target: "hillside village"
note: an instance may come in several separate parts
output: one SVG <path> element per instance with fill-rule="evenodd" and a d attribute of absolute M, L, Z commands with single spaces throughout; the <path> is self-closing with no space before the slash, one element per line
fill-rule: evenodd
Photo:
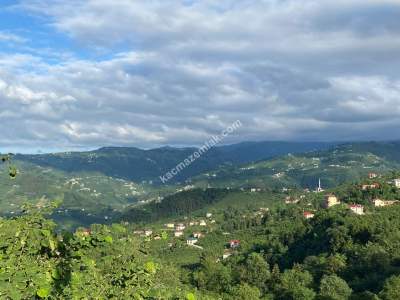
<path fill-rule="evenodd" d="M 298 190 L 294 190 L 290 188 L 283 188 L 281 193 L 287 194 L 280 205 L 298 207 L 301 209 L 303 218 L 307 221 L 313 219 L 319 211 L 329 209 L 338 206 L 345 207 L 353 213 L 360 216 L 373 213 L 373 209 L 400 203 L 400 178 L 391 178 L 370 172 L 367 177 L 358 184 L 349 186 L 356 191 L 363 193 L 369 197 L 367 202 L 363 201 L 350 201 L 344 197 L 340 197 L 341 192 L 336 193 L 335 190 L 326 190 L 322 187 L 321 180 L 313 192 L 308 189 Z M 135 229 L 133 233 L 149 241 L 155 241 L 164 240 L 168 241 L 168 247 L 173 247 L 178 241 L 184 243 L 187 247 L 195 249 L 203 249 L 202 240 L 210 234 L 220 231 L 223 222 L 221 218 L 221 212 L 207 212 L 196 217 L 192 216 L 187 216 L 154 226 Z M 240 239 L 228 232 L 223 232 L 224 240 L 224 246 L 220 248 L 222 260 L 226 259 L 235 253 L 240 247 L 241 243 Z M 267 216 L 271 208 L 261 206 L 257 209 L 252 211 L 247 214 L 242 214 L 239 218 L 252 222 L 261 222 L 262 219 Z M 399 189 L 398 199 L 387 199 L 375 196 L 385 188 Z M 242 189 L 240 191 L 250 196 L 264 193 L 263 189 L 257 188 Z"/>

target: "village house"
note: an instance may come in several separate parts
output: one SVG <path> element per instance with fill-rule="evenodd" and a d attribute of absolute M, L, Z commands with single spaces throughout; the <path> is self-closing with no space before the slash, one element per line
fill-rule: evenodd
<path fill-rule="evenodd" d="M 256 217 L 262 217 L 260 218 L 264 217 L 264 213 L 260 211 L 257 211 L 252 214 Z"/>
<path fill-rule="evenodd" d="M 224 260 L 231 256 L 232 255 L 232 251 L 229 249 L 225 249 L 223 254 L 222 259 Z"/>
<path fill-rule="evenodd" d="M 87 228 L 86 228 L 82 230 L 82 235 L 87 237 L 88 236 L 91 234 L 91 230 Z"/>
<path fill-rule="evenodd" d="M 400 179 L 394 179 L 393 182 L 396 188 L 400 188 Z"/>
<path fill-rule="evenodd" d="M 190 237 L 186 240 L 186 244 L 191 246 L 195 245 L 198 241 L 198 239 L 194 237 Z"/>
<path fill-rule="evenodd" d="M 199 225 L 202 226 L 206 226 L 207 224 L 205 220 L 200 220 Z"/>
<path fill-rule="evenodd" d="M 214 220 L 213 218 L 210 222 L 211 224 L 215 224 L 216 222 L 215 218 Z"/>
<path fill-rule="evenodd" d="M 392 205 L 398 202 L 398 200 L 382 200 L 377 198 L 372 200 L 372 204 L 376 207 L 383 207 Z"/>
<path fill-rule="evenodd" d="M 148 237 L 152 235 L 153 231 L 149 229 L 143 231 L 144 236 Z"/>
<path fill-rule="evenodd" d="M 303 214 L 304 218 L 306 219 L 310 219 L 314 217 L 314 213 L 307 211 L 306 210 Z"/>
<path fill-rule="evenodd" d="M 181 231 L 185 230 L 186 226 L 183 224 L 181 223 L 176 225 L 176 229 L 177 231 Z"/>
<path fill-rule="evenodd" d="M 324 207 L 327 208 L 331 207 L 335 205 L 340 204 L 340 202 L 337 197 L 333 194 L 328 194 L 324 196 L 326 197 L 325 198 Z"/>
<path fill-rule="evenodd" d="M 376 189 L 380 187 L 379 183 L 374 183 L 370 184 L 364 184 L 361 186 L 362 190 L 375 189 Z"/>
<path fill-rule="evenodd" d="M 175 237 L 179 237 L 183 236 L 183 231 L 175 231 L 174 234 Z"/>
<path fill-rule="evenodd" d="M 239 247 L 240 245 L 240 241 L 238 240 L 230 240 L 229 244 L 231 249 L 235 249 Z"/>
<path fill-rule="evenodd" d="M 287 196 L 285 199 L 285 204 L 297 204 L 300 200 L 296 198 L 292 198 L 291 196 Z"/>
<path fill-rule="evenodd" d="M 378 177 L 378 174 L 371 172 L 368 174 L 368 178 L 371 179 L 373 179 Z"/>
<path fill-rule="evenodd" d="M 168 228 L 172 228 L 171 229 L 175 227 L 175 224 L 173 223 L 168 223 L 164 225 Z"/>
<path fill-rule="evenodd" d="M 198 239 L 199 238 L 203 237 L 204 236 L 203 233 L 199 232 L 194 232 L 193 235 L 193 237 Z"/>
<path fill-rule="evenodd" d="M 211 218 L 212 217 L 212 213 L 207 213 L 206 216 L 206 218 Z"/>
<path fill-rule="evenodd" d="M 161 236 L 157 235 L 154 237 L 154 240 L 161 240 Z"/>
<path fill-rule="evenodd" d="M 364 209 L 363 205 L 357 204 L 353 204 L 349 205 L 350 210 L 354 212 L 355 214 L 362 215 L 364 214 Z"/>

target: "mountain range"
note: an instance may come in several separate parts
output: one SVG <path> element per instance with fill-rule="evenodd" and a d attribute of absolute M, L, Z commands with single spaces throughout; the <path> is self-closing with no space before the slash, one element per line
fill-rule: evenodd
<path fill-rule="evenodd" d="M 42 167 L 51 167 L 66 172 L 98 172 L 108 176 L 114 177 L 137 182 L 150 181 L 155 184 L 160 183 L 160 176 L 167 172 L 194 153 L 198 148 L 181 148 L 165 147 L 147 150 L 125 147 L 105 147 L 97 150 L 85 152 L 70 152 L 34 155 L 16 155 L 15 159 L 20 161 L 29 162 Z M 300 153 L 328 149 L 334 143 L 308 142 L 246 142 L 242 143 L 212 148 L 171 180 L 174 184 L 224 165 L 238 165 L 268 159 L 289 153 Z"/>
<path fill-rule="evenodd" d="M 18 208 L 25 202 L 37 202 L 44 199 L 62 199 L 62 205 L 53 216 L 63 224 L 81 224 L 96 222 L 111 222 L 114 215 L 118 215 L 136 206 L 159 201 L 168 196 L 193 188 L 245 189 L 280 190 L 284 188 L 315 188 L 320 178 L 324 188 L 334 187 L 344 182 L 354 182 L 371 172 L 386 173 L 400 168 L 400 141 L 392 142 L 363 142 L 339 144 L 332 143 L 292 142 L 249 142 L 212 148 L 167 184 L 161 184 L 159 177 L 192 154 L 197 148 L 176 148 L 168 147 L 146 150 L 135 148 L 108 147 L 86 152 L 72 152 L 32 155 L 14 155 L 13 162 L 20 172 L 15 180 L 0 180 L 0 213 L 7 215 L 18 213 Z"/>

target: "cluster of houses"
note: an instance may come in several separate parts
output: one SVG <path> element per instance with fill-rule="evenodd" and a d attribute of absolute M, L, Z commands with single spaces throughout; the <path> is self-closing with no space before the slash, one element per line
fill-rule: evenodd
<path fill-rule="evenodd" d="M 229 240 L 229 248 L 225 249 L 223 253 L 222 259 L 224 260 L 231 256 L 234 252 L 234 251 L 240 247 L 240 240 L 233 239 L 235 240 Z"/>
<path fill-rule="evenodd" d="M 195 220 L 184 223 L 168 223 L 164 224 L 166 230 L 173 231 L 173 235 L 176 239 L 184 236 L 184 232 L 188 227 L 197 226 L 205 227 L 209 224 L 213 224 L 217 222 L 212 218 L 212 213 L 206 213 L 206 219 Z M 142 237 L 153 237 L 153 240 L 157 240 L 161 239 L 161 235 L 153 235 L 153 229 L 145 229 L 143 230 L 137 230 L 133 232 L 133 233 L 138 235 Z M 196 244 L 200 238 L 204 236 L 204 232 L 194 232 L 186 241 L 186 245 L 192 246 Z"/>
<path fill-rule="evenodd" d="M 365 191 L 365 190 L 376 189 L 380 188 L 380 184 L 378 183 L 374 183 L 370 184 L 365 184 L 361 185 L 361 189 Z"/>
<path fill-rule="evenodd" d="M 333 194 L 326 194 L 325 197 L 323 205 L 324 208 L 329 208 L 336 205 L 341 204 L 341 201 Z M 359 215 L 363 215 L 364 213 L 364 206 L 359 204 L 351 204 L 347 206 L 352 212 Z M 315 214 L 310 211 L 306 211 L 302 213 L 305 219 L 309 219 L 313 218 Z"/>
<path fill-rule="evenodd" d="M 197 221 L 194 220 L 187 223 L 179 223 L 177 224 L 173 223 L 169 223 L 165 224 L 166 229 L 174 230 L 174 237 L 182 237 L 184 234 L 184 230 L 188 227 L 196 226 L 200 226 L 204 227 L 207 226 L 207 222 L 205 219 L 201 219 Z M 206 217 L 209 221 L 210 224 L 214 224 L 216 222 L 214 219 L 210 219 L 212 218 L 212 214 L 207 212 Z"/>
<path fill-rule="evenodd" d="M 380 207 L 389 206 L 399 202 L 398 200 L 382 200 L 378 198 L 372 200 L 372 204 L 376 207 Z"/>
<path fill-rule="evenodd" d="M 333 194 L 326 194 L 323 205 L 324 208 L 328 208 L 341 203 L 339 199 Z M 382 200 L 378 198 L 374 198 L 371 202 L 375 207 L 380 207 L 389 206 L 400 202 L 399 200 Z M 347 207 L 354 213 L 360 215 L 364 215 L 364 206 L 360 204 L 351 204 Z M 360 186 L 362 190 L 377 189 L 381 187 L 380 183 L 375 182 L 370 184 L 363 184 Z M 286 204 L 294 204 L 299 202 L 299 199 L 295 199 L 288 196 L 284 199 Z M 314 213 L 310 211 L 304 211 L 303 215 L 305 219 L 310 219 L 314 217 Z M 388 183 L 393 184 L 396 188 L 400 188 L 400 179 L 394 179 Z M 369 179 L 375 179 L 381 176 L 376 173 L 371 172 L 367 175 Z M 321 192 L 325 190 L 321 186 L 321 182 L 320 179 L 316 192 Z"/>
<path fill-rule="evenodd" d="M 133 233 L 142 237 L 148 237 L 152 236 L 153 232 L 154 231 L 150 229 L 146 229 L 144 230 L 135 230 Z"/>
<path fill-rule="evenodd" d="M 341 203 L 339 199 L 333 194 L 327 194 L 326 196 L 325 194 L 325 199 L 323 205 L 324 208 L 328 208 L 337 205 Z M 384 200 L 378 198 L 372 199 L 371 202 L 375 207 L 383 207 L 392 205 L 400 202 L 399 200 Z M 361 215 L 365 214 L 364 213 L 364 206 L 360 204 L 351 204 L 348 206 L 350 210 L 356 214 Z M 309 219 L 313 218 L 314 217 L 314 213 L 309 211 L 305 211 L 303 214 L 304 218 Z M 400 179 L 395 179 L 393 182 L 395 186 L 400 188 Z M 374 173 L 370 173 L 369 178 L 374 178 L 379 175 L 377 175 Z M 373 188 L 379 187 L 379 184 L 372 184 Z M 365 185 L 362 185 L 362 189 L 364 190 Z M 398 181 L 398 186 L 396 185 L 396 181 Z"/>

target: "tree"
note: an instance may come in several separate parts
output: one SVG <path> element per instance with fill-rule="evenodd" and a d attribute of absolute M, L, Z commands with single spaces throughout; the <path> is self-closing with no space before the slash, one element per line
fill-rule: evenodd
<path fill-rule="evenodd" d="M 246 283 L 241 283 L 241 284 L 235 287 L 234 288 L 232 292 L 233 299 L 238 300 L 259 300 L 261 295 L 260 291 L 257 287 L 251 286 Z"/>
<path fill-rule="evenodd" d="M 270 277 L 270 272 L 269 265 L 261 255 L 257 253 L 253 253 L 246 259 L 244 267 L 241 273 L 241 280 L 246 282 L 261 289 L 265 289 L 266 282 Z"/>
<path fill-rule="evenodd" d="M 392 276 L 386 280 L 384 284 L 383 290 L 380 292 L 379 296 L 384 300 L 396 300 L 400 299 L 400 276 Z"/>
<path fill-rule="evenodd" d="M 206 253 L 203 253 L 200 259 L 200 267 L 198 271 L 194 273 L 193 278 L 199 288 L 206 289 L 217 292 L 224 292 L 229 290 L 231 286 L 232 277 L 231 276 L 231 270 L 227 267 L 223 265 L 215 263 L 215 259 L 213 256 Z"/>
<path fill-rule="evenodd" d="M 280 281 L 279 288 L 282 292 L 282 299 L 305 300 L 310 300 L 315 298 L 315 292 L 311 289 L 311 285 L 313 282 L 313 278 L 311 274 L 307 271 L 303 271 L 299 265 L 295 265 L 293 269 L 286 270 L 282 275 Z"/>
<path fill-rule="evenodd" d="M 321 281 L 320 286 L 320 295 L 322 299 L 333 300 L 345 300 L 349 298 L 352 292 L 351 288 L 348 285 L 345 281 L 336 275 L 324 275 Z"/>

